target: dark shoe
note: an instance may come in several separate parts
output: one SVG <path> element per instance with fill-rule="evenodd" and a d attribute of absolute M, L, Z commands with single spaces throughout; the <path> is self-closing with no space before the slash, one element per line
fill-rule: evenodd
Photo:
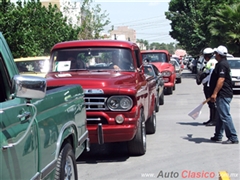
<path fill-rule="evenodd" d="M 207 120 L 209 121 L 203 122 L 203 125 L 205 125 L 209 123 L 210 121 L 211 123 L 211 120 Z"/>
<path fill-rule="evenodd" d="M 211 137 L 210 140 L 216 142 L 222 142 L 222 139 L 219 139 L 215 137 Z"/>
<path fill-rule="evenodd" d="M 238 141 L 232 141 L 228 139 L 228 140 L 222 142 L 222 144 L 238 144 L 240 142 Z"/>
<path fill-rule="evenodd" d="M 216 126 L 216 122 L 210 122 L 204 125 L 208 126 Z"/>

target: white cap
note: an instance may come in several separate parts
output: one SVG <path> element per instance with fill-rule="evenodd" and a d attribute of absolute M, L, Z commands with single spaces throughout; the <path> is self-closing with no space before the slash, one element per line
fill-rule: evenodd
<path fill-rule="evenodd" d="M 220 55 L 225 56 L 227 56 L 228 52 L 227 48 L 224 46 L 221 45 L 216 48 L 214 48 L 214 52 L 216 52 Z"/>
<path fill-rule="evenodd" d="M 206 48 L 203 50 L 203 54 L 213 54 L 214 52 L 214 50 L 212 48 L 208 47 L 209 48 Z"/>

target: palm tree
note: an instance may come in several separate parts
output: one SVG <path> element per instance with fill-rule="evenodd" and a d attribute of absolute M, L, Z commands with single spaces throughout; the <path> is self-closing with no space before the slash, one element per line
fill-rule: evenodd
<path fill-rule="evenodd" d="M 143 43 L 146 48 L 147 50 L 149 46 L 149 44 L 147 40 L 144 40 Z"/>
<path fill-rule="evenodd" d="M 142 51 L 144 48 L 144 40 L 142 39 L 137 39 L 137 41 L 136 41 L 139 45 L 139 47 Z"/>
<path fill-rule="evenodd" d="M 221 9 L 218 10 L 215 17 L 212 17 L 212 23 L 209 25 L 210 31 L 212 35 L 212 45 L 216 46 L 220 44 L 226 45 L 231 53 L 240 55 L 240 3 L 234 3 L 236 4 L 226 6 Z"/>

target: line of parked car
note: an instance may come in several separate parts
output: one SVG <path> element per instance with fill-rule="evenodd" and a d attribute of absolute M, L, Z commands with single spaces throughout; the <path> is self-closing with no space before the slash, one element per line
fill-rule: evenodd
<path fill-rule="evenodd" d="M 8 162 L 2 168 L 4 173 L 0 174 L 0 179 L 6 179 L 17 176 L 22 179 L 37 179 L 51 178 L 63 179 L 64 175 L 72 179 L 77 179 L 76 165 L 75 160 L 85 149 L 89 151 L 89 144 L 94 143 L 127 142 L 128 149 L 130 155 L 143 155 L 146 151 L 146 135 L 156 133 L 156 114 L 164 103 L 164 95 L 173 93 L 176 87 L 176 83 L 181 83 L 181 66 L 172 59 L 168 51 L 163 50 L 141 51 L 136 44 L 128 41 L 106 40 L 86 40 L 82 41 L 72 41 L 55 44 L 49 57 L 20 58 L 13 60 L 12 56 L 8 57 L 2 51 L 1 65 L 1 74 L 8 82 L 3 81 L 6 88 L 0 103 L 0 111 L 4 116 L 0 120 L 2 134 L 0 140 L 1 147 L 5 150 L 0 153 L 0 158 Z M 14 151 L 19 152 L 15 156 L 15 165 L 11 160 L 9 155 Z M 13 121 L 8 121 L 8 117 L 14 108 Z M 7 44 L 1 34 L 2 41 L 7 48 Z M 30 171 L 26 172 L 29 167 L 35 167 Z M 14 86 L 14 91 L 10 91 L 10 86 Z M 25 166 L 20 166 L 20 161 L 24 162 Z M 142 61 L 149 58 L 148 64 Z M 7 54 L 11 54 L 10 50 L 6 48 Z"/>

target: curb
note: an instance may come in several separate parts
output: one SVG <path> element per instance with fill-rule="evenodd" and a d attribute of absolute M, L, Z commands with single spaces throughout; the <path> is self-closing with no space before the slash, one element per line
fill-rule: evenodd
<path fill-rule="evenodd" d="M 227 172 L 225 171 L 220 171 L 219 174 L 219 180 L 230 180 L 230 178 Z"/>

